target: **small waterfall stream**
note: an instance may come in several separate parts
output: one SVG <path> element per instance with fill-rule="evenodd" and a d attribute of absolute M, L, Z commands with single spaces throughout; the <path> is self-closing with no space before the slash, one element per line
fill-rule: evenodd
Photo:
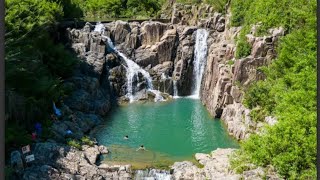
<path fill-rule="evenodd" d="M 175 80 L 173 80 L 173 94 L 174 96 L 172 97 L 177 98 L 179 97 L 178 94 L 177 81 Z"/>
<path fill-rule="evenodd" d="M 149 73 L 146 71 L 133 61 L 128 58 L 122 53 L 117 50 L 112 41 L 109 37 L 103 35 L 104 33 L 105 28 L 103 24 L 98 22 L 95 27 L 94 31 L 99 32 L 100 32 L 102 37 L 106 38 L 109 46 L 125 61 L 127 66 L 126 65 L 127 89 L 127 95 L 130 101 L 130 103 L 134 101 L 134 89 L 133 85 L 135 78 L 139 79 L 139 74 L 140 72 L 145 79 L 146 79 L 147 83 L 147 90 L 155 94 L 155 102 L 160 101 L 164 101 L 164 99 L 161 94 L 158 90 L 154 90 L 152 82 L 152 79 Z"/>
<path fill-rule="evenodd" d="M 169 171 L 161 171 L 154 169 L 150 169 L 152 170 L 137 170 L 135 173 L 135 180 L 171 180 L 172 178 L 172 176 Z"/>
<path fill-rule="evenodd" d="M 155 90 L 153 90 L 152 80 L 150 74 L 133 61 L 129 59 L 122 53 L 118 51 L 119 56 L 121 56 L 125 61 L 127 65 L 127 70 L 126 74 L 127 80 L 127 92 L 131 103 L 134 99 L 134 94 L 133 90 L 134 88 L 133 86 L 134 78 L 138 78 L 138 74 L 141 73 L 146 80 L 147 82 L 148 90 L 154 93 L 155 93 Z M 117 51 L 116 48 L 115 50 Z M 156 95 L 157 97 L 157 94 Z"/>
<path fill-rule="evenodd" d="M 198 29 L 196 32 L 196 40 L 194 54 L 194 59 L 193 63 L 194 67 L 193 72 L 193 79 L 194 81 L 192 95 L 193 97 L 198 99 L 200 94 L 200 89 L 203 73 L 206 61 L 207 55 L 207 39 L 209 34 L 207 30 L 203 29 Z"/>

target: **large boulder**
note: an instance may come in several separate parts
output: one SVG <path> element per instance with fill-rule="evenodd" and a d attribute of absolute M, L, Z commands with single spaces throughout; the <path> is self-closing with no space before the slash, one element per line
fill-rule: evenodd
<path fill-rule="evenodd" d="M 19 151 L 13 151 L 12 153 L 11 151 L 10 159 L 11 167 L 13 167 L 14 171 L 20 173 L 24 170 L 24 166 L 23 162 L 22 155 Z"/>
<path fill-rule="evenodd" d="M 131 30 L 130 26 L 128 22 L 121 21 L 117 20 L 119 21 L 116 21 L 113 33 L 114 40 L 115 44 L 120 44 L 124 42 L 125 42 L 126 38 L 126 37 L 131 31 Z"/>
<path fill-rule="evenodd" d="M 135 52 L 135 62 L 142 67 L 144 67 L 144 68 L 150 65 L 152 67 L 157 66 L 155 65 L 159 64 L 158 55 L 153 49 L 149 48 L 145 48 L 139 47 Z"/>
<path fill-rule="evenodd" d="M 85 157 L 91 165 L 95 164 L 100 154 L 101 154 L 98 146 L 96 144 L 94 147 L 90 147 L 86 145 L 84 145 L 83 144 L 82 149 L 84 152 Z"/>

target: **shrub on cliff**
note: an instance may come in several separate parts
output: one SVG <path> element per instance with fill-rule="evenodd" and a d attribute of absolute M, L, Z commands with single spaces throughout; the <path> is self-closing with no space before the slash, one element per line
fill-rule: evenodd
<path fill-rule="evenodd" d="M 269 67 L 262 68 L 267 77 L 266 81 L 260 81 L 252 85 L 245 94 L 244 103 L 247 107 L 251 108 L 260 107 L 259 112 L 255 111 L 251 114 L 257 119 L 263 119 L 261 112 L 267 115 L 271 115 L 277 117 L 278 123 L 272 127 L 268 127 L 266 133 L 259 135 L 251 135 L 250 138 L 241 145 L 240 158 L 235 158 L 232 164 L 238 170 L 246 170 L 248 167 L 244 164 L 253 163 L 261 166 L 274 165 L 277 171 L 284 177 L 290 179 L 316 179 L 316 62 L 316 0 L 293 1 L 289 0 L 278 1 L 274 0 L 233 0 L 231 4 L 232 14 L 232 25 L 237 26 L 243 26 L 240 35 L 244 35 L 249 32 L 251 25 L 261 22 L 256 35 L 264 35 L 269 28 L 283 26 L 288 34 L 281 39 L 279 48 L 277 50 L 278 56 Z M 243 46 L 239 42 L 237 48 Z"/>
<path fill-rule="evenodd" d="M 82 148 L 80 142 L 79 142 L 76 140 L 72 139 L 68 139 L 67 142 L 68 145 L 76 148 L 80 150 L 82 150 Z"/>
<path fill-rule="evenodd" d="M 272 127 L 268 128 L 266 133 L 262 135 L 252 135 L 242 146 L 243 153 L 247 156 L 250 161 L 258 165 L 266 166 L 270 164 L 274 165 L 277 171 L 286 178 L 295 179 L 303 179 L 308 178 L 315 179 L 316 175 L 316 73 L 316 29 L 314 25 L 313 27 L 306 27 L 295 31 L 283 38 L 280 45 L 278 58 L 265 70 L 267 77 L 266 81 L 261 81 L 252 86 L 246 94 L 245 99 L 246 104 L 251 108 L 259 106 L 278 118 L 278 123 Z"/>

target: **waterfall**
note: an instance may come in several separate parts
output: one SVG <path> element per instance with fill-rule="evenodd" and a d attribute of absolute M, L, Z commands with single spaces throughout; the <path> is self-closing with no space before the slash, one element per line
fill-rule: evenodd
<path fill-rule="evenodd" d="M 192 96 L 193 96 L 198 99 L 200 94 L 200 89 L 203 73 L 206 61 L 207 55 L 207 45 L 208 31 L 207 31 L 204 29 L 198 29 L 196 32 L 196 40 L 194 53 L 193 70 L 193 80 L 194 80 Z"/>
<path fill-rule="evenodd" d="M 155 101 L 163 101 L 164 99 L 159 91 L 153 89 L 152 79 L 149 73 L 146 71 L 133 61 L 126 57 L 124 54 L 117 50 L 112 41 L 109 37 L 103 35 L 105 29 L 104 25 L 99 22 L 98 22 L 95 27 L 94 31 L 99 32 L 102 34 L 101 36 L 107 39 L 107 42 L 110 47 L 111 48 L 126 62 L 127 67 L 126 67 L 127 87 L 127 95 L 131 103 L 132 102 L 134 101 L 134 91 L 133 93 L 134 88 L 133 86 L 134 78 L 139 78 L 139 73 L 141 73 L 146 80 L 147 82 L 147 89 L 155 94 Z"/>
<path fill-rule="evenodd" d="M 140 72 L 146 80 L 147 82 L 148 90 L 152 91 L 153 89 L 152 80 L 150 74 L 133 61 L 127 58 L 123 53 L 119 52 L 118 51 L 119 56 L 121 56 L 125 61 L 127 65 L 127 70 L 126 74 L 127 80 L 127 88 L 128 96 L 131 103 L 134 99 L 133 92 L 134 87 L 133 86 L 134 78 L 139 76 L 138 75 Z"/>
<path fill-rule="evenodd" d="M 172 97 L 177 98 L 179 97 L 178 94 L 177 81 L 175 80 L 173 80 L 173 94 L 174 96 Z"/>
<path fill-rule="evenodd" d="M 97 32 L 103 33 L 105 29 L 105 27 L 102 23 L 98 22 L 97 23 L 95 26 L 95 27 L 94 31 Z"/>
<path fill-rule="evenodd" d="M 135 172 L 135 176 L 134 179 L 137 180 L 171 180 L 172 178 L 172 176 L 169 171 L 164 171 L 153 169 L 149 170 L 151 171 L 147 170 L 138 170 Z"/>

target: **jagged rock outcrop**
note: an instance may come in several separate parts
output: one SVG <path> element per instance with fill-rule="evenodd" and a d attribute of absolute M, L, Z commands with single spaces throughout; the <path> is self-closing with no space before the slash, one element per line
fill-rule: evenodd
<path fill-rule="evenodd" d="M 265 117 L 265 118 L 264 122 L 259 122 L 253 121 L 251 117 L 250 116 L 250 109 L 246 108 L 240 103 L 234 103 L 226 106 L 223 111 L 221 118 L 227 126 L 227 127 L 229 134 L 236 138 L 238 140 L 243 140 L 248 138 L 250 134 L 257 133 L 263 133 L 263 126 L 266 124 L 271 126 L 278 122 L 277 121 L 274 117 L 269 116 Z"/>
<path fill-rule="evenodd" d="M 101 146 L 96 145 L 92 147 L 87 146 L 83 146 L 83 151 L 78 150 L 78 149 L 61 144 L 50 142 L 44 143 L 37 143 L 34 148 L 33 153 L 35 157 L 35 161 L 31 163 L 32 166 L 26 168 L 22 178 L 25 180 L 48 179 L 116 179 L 132 179 L 132 171 L 130 165 L 120 166 L 111 166 L 104 164 L 96 165 L 98 156 L 106 153 L 106 148 Z M 102 148 L 105 151 L 101 151 Z"/>
<path fill-rule="evenodd" d="M 204 166 L 202 169 L 198 167 L 192 163 L 187 161 L 179 162 L 175 162 L 171 168 L 173 171 L 173 178 L 178 180 L 179 179 L 186 179 L 201 180 L 205 179 L 226 180 L 224 179 L 233 180 L 238 180 L 242 179 L 249 180 L 261 180 L 265 177 L 275 180 L 279 180 L 280 179 L 272 169 L 266 169 L 259 167 L 253 167 L 249 170 L 245 171 L 241 174 L 237 174 L 231 170 L 230 164 L 230 160 L 229 158 L 236 149 L 218 149 L 210 153 L 212 154 L 207 154 L 199 153 L 195 154 L 195 158 L 200 164 Z"/>
<path fill-rule="evenodd" d="M 121 21 L 117 21 L 104 24 L 105 30 L 104 35 L 110 37 L 119 51 L 123 53 L 151 74 L 155 88 L 161 91 L 169 94 L 173 94 L 173 79 L 177 82 L 178 88 L 182 95 L 189 95 L 192 84 L 193 58 L 194 50 L 196 27 L 167 24 L 153 21 L 146 21 L 142 23 L 134 22 L 129 23 Z M 127 84 L 126 79 L 126 66 L 123 59 L 122 59 L 114 53 L 111 46 L 109 46 L 106 38 L 93 31 L 94 27 L 87 23 L 83 29 L 79 30 L 75 29 L 69 30 L 68 36 L 70 39 L 71 46 L 74 50 L 87 63 L 82 68 L 85 73 L 97 78 L 103 73 L 106 75 L 113 95 L 117 97 L 121 97 L 126 95 Z M 134 79 L 133 84 L 142 86 L 136 88 L 133 92 L 139 92 L 146 87 L 144 78 Z M 86 107 L 75 107 L 79 110 L 87 110 L 90 108 Z M 84 94 L 79 100 L 85 101 L 86 97 Z M 79 106 L 86 103 L 74 103 L 73 105 Z"/>
<path fill-rule="evenodd" d="M 128 22 L 120 21 L 116 21 L 113 33 L 113 38 L 114 42 L 116 45 L 125 42 L 127 36 L 131 31 L 131 30 L 130 26 Z"/>
<path fill-rule="evenodd" d="M 141 44 L 146 46 L 155 44 L 155 43 L 160 41 L 161 38 L 165 32 L 168 28 L 169 27 L 168 24 L 166 24 L 158 22 L 150 21 L 146 21 L 141 24 Z"/>
<path fill-rule="evenodd" d="M 71 95 L 65 99 L 65 103 L 73 110 L 88 113 L 93 113 L 101 115 L 105 115 L 111 108 L 110 103 L 110 94 L 109 82 L 107 77 L 106 62 L 106 58 L 104 55 L 106 52 L 105 41 L 107 41 L 95 32 L 91 33 L 90 31 L 93 27 L 88 22 L 82 30 L 67 30 L 67 32 L 71 45 L 75 52 L 79 53 L 78 55 L 81 60 L 80 64 L 74 69 L 76 69 L 73 76 L 70 78 L 65 80 L 65 86 L 73 91 Z"/>
<path fill-rule="evenodd" d="M 239 140 L 247 138 L 250 133 L 258 132 L 257 129 L 257 123 L 253 122 L 250 117 L 250 110 L 241 105 L 245 89 L 252 83 L 258 80 L 262 80 L 266 77 L 258 68 L 270 64 L 271 62 L 276 56 L 274 48 L 280 36 L 284 35 L 284 30 L 281 28 L 271 29 L 268 36 L 260 37 L 256 37 L 255 33 L 256 26 L 253 26 L 251 33 L 246 36 L 248 43 L 252 46 L 251 53 L 248 57 L 237 59 L 235 57 L 236 46 L 235 39 L 238 35 L 241 27 L 237 28 L 233 27 L 224 29 L 220 28 L 216 28 L 209 41 L 212 41 L 210 48 L 206 66 L 202 82 L 201 93 L 201 100 L 207 108 L 212 116 L 219 117 L 227 124 L 229 133 L 233 135 Z M 220 15 L 214 15 L 216 24 L 211 28 L 218 26 L 219 23 L 228 24 L 230 16 L 228 15 L 224 17 Z"/>
<path fill-rule="evenodd" d="M 211 30 L 215 30 L 219 32 L 223 32 L 225 28 L 225 23 L 226 21 L 224 16 L 220 13 L 216 12 L 212 6 L 203 4 L 201 5 L 189 5 L 176 3 L 173 6 L 171 21 L 172 24 L 184 25 L 193 26 L 197 26 L 203 28 L 207 28 Z"/>
<path fill-rule="evenodd" d="M 80 140 L 86 133 L 101 122 L 102 122 L 102 117 L 96 114 L 84 113 L 80 111 L 72 111 L 68 106 L 64 104 L 61 109 L 63 114 L 63 115 L 62 119 L 58 121 L 54 121 L 53 124 L 50 129 L 52 130 L 53 137 L 57 142 L 64 143 L 66 142 L 66 137 L 69 136 L 68 137 Z M 72 134 L 68 136 L 67 131 L 71 130 Z"/>

